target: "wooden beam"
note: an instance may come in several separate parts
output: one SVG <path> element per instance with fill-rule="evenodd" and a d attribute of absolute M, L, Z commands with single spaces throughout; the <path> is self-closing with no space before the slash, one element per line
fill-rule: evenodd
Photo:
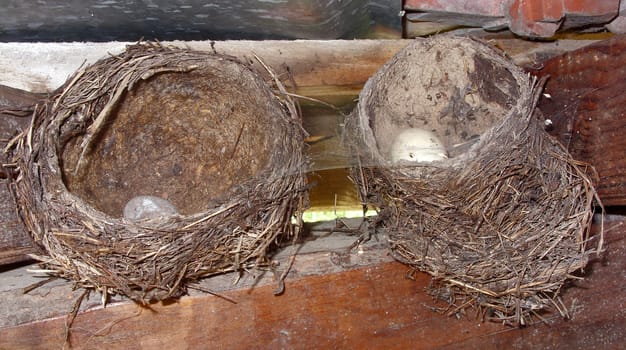
<path fill-rule="evenodd" d="M 473 315 L 446 316 L 432 311 L 431 306 L 438 306 L 425 291 L 430 277 L 421 273 L 415 274 L 415 280 L 408 279 L 409 267 L 384 259 L 385 246 L 372 246 L 359 254 L 358 249 L 349 254 L 341 255 L 341 250 L 300 254 L 287 281 L 285 294 L 273 296 L 274 284 L 223 291 L 223 295 L 237 302 L 233 303 L 212 295 L 184 297 L 177 301 L 155 304 L 146 309 L 131 303 L 120 303 L 106 308 L 96 307 L 79 314 L 73 325 L 70 340 L 72 346 L 80 348 L 135 349 L 171 348 L 221 348 L 238 349 L 261 348 L 366 348 L 417 349 L 446 348 L 454 349 L 603 348 L 621 345 L 626 336 L 626 316 L 622 274 L 626 267 L 626 227 L 624 217 L 606 222 L 607 255 L 591 262 L 584 280 L 576 283 L 579 288 L 567 288 L 563 298 L 564 305 L 575 307 L 568 321 L 557 316 L 545 318 L 546 324 L 539 323 L 520 330 L 493 323 L 483 323 Z M 8 327 L 0 329 L 0 343 L 3 348 L 20 349 L 60 348 L 63 344 L 65 316 Z M 12 300 L 0 299 L 0 303 L 19 303 L 24 297 L 14 294 Z M 71 299 L 65 301 L 66 310 L 70 309 Z M 47 303 L 46 297 L 40 297 L 39 304 Z M 314 262 L 321 263 L 315 273 Z M 354 264 L 360 258 L 361 264 Z"/>
<path fill-rule="evenodd" d="M 294 40 L 290 41 L 183 41 L 163 42 L 163 45 L 171 45 L 236 56 L 245 61 L 255 63 L 255 54 L 285 78 L 288 72 L 292 75 L 298 87 L 322 87 L 362 85 L 377 69 L 400 49 L 409 44 L 412 40 Z M 33 92 L 49 92 L 59 87 L 82 65 L 92 63 L 111 54 L 119 53 L 130 43 L 118 42 L 109 43 L 0 43 L 0 84 Z"/>
<path fill-rule="evenodd" d="M 550 76 L 545 88 L 546 98 L 541 99 L 538 106 L 546 118 L 552 121 L 552 133 L 565 145 L 574 158 L 594 166 L 599 176 L 597 187 L 598 194 L 606 206 L 626 205 L 626 129 L 626 54 L 626 35 L 620 35 L 545 61 L 540 68 L 532 71 L 539 76 Z"/>
<path fill-rule="evenodd" d="M 308 92 L 324 95 L 340 91 L 339 87 L 347 87 L 350 91 L 361 86 L 393 55 L 413 41 L 407 39 L 399 40 L 304 40 L 282 41 L 184 41 L 163 42 L 164 45 L 172 45 L 204 51 L 213 51 L 238 57 L 246 61 L 254 61 L 254 53 L 281 75 L 291 74 L 299 88 L 311 88 Z M 129 42 L 110 42 L 108 43 L 0 43 L 0 84 L 28 91 L 41 93 L 49 92 L 59 87 L 78 69 L 83 65 L 92 63 L 111 54 L 120 53 Z M 507 36 L 500 36 L 486 33 L 478 34 L 471 33 L 506 52 L 519 65 L 533 65 L 548 58 L 588 45 L 595 40 L 564 40 L 542 43 L 525 41 Z"/>

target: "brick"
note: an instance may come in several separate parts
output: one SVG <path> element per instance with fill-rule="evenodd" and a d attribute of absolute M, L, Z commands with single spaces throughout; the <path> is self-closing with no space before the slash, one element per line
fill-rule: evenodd
<path fill-rule="evenodd" d="M 617 17 L 620 0 L 500 0 L 478 1 L 454 0 L 406 0 L 404 8 L 407 12 L 407 19 L 411 21 L 428 21 L 452 25 L 462 25 L 477 26 L 489 29 L 497 29 L 508 26 L 515 34 L 530 37 L 551 37 L 559 30 L 587 26 L 601 26 L 616 18 L 611 27 L 618 32 L 626 30 L 626 18 Z M 414 14 L 410 11 L 419 11 Z"/>

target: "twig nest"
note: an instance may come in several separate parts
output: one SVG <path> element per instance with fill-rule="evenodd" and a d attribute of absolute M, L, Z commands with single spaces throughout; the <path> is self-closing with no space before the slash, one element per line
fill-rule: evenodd
<path fill-rule="evenodd" d="M 360 167 L 353 172 L 364 202 L 380 207 L 380 223 L 386 228 L 394 258 L 434 276 L 433 293 L 451 304 L 452 313 L 462 312 L 466 307 L 477 306 L 486 311 L 486 317 L 515 325 L 526 324 L 529 316 L 558 304 L 557 293 L 570 274 L 586 265 L 591 250 L 587 246 L 595 192 L 584 165 L 573 160 L 563 147 L 544 132 L 542 120 L 533 112 L 540 90 L 539 84 L 505 57 L 486 45 L 471 39 L 447 36 L 438 36 L 427 40 L 417 40 L 398 53 L 369 80 L 361 93 L 358 106 L 346 121 L 346 135 L 359 159 Z"/>
<path fill-rule="evenodd" d="M 269 264 L 268 248 L 297 232 L 290 220 L 302 210 L 306 198 L 303 150 L 304 130 L 293 102 L 271 72 L 264 77 L 250 65 L 228 56 L 149 44 L 128 46 L 124 53 L 104 59 L 77 72 L 62 88 L 36 109 L 31 128 L 18 139 L 14 154 L 20 175 L 13 185 L 20 214 L 37 244 L 43 249 L 46 268 L 85 287 L 98 289 L 106 294 L 121 293 L 141 303 L 182 295 L 188 284 L 202 277 L 229 271 L 239 271 Z"/>

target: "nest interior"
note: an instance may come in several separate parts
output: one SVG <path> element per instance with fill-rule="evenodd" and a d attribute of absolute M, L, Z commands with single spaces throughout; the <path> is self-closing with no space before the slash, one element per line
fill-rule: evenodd
<path fill-rule="evenodd" d="M 361 115 L 369 118 L 360 122 L 369 124 L 372 133 L 364 135 L 370 145 L 377 145 L 370 150 L 375 152 L 373 161 L 383 163 L 388 160 L 391 147 L 395 135 L 408 128 L 419 128 L 431 131 L 441 139 L 449 153 L 453 156 L 461 154 L 465 148 L 459 146 L 469 143 L 505 117 L 507 113 L 516 103 L 521 93 L 517 78 L 503 65 L 480 52 L 476 52 L 471 42 L 461 42 L 445 45 L 436 41 L 420 43 L 423 47 L 420 51 L 403 50 L 379 72 L 375 79 L 370 81 L 364 92 L 367 96 L 359 106 Z"/>
<path fill-rule="evenodd" d="M 229 271 L 239 271 L 268 264 L 268 248 L 298 231 L 290 221 L 306 204 L 303 146 L 304 135 L 299 114 L 280 82 L 229 56 L 144 43 L 130 46 L 122 54 L 109 57 L 79 71 L 49 99 L 36 108 L 31 127 L 16 142 L 13 153 L 20 175 L 12 185 L 21 218 L 44 253 L 39 257 L 54 274 L 73 280 L 81 287 L 97 289 L 105 294 L 122 294 L 142 303 L 179 296 L 185 293 L 188 284 L 200 278 Z M 169 200 L 179 209 L 179 215 L 138 222 L 121 217 L 125 203 L 136 195 L 150 195 Z"/>
<path fill-rule="evenodd" d="M 594 250 L 587 243 L 595 196 L 588 168 L 572 159 L 565 149 L 545 132 L 542 117 L 533 109 L 541 90 L 539 84 L 497 51 L 475 40 L 450 36 L 440 36 L 416 41 L 393 57 L 368 82 L 361 93 L 359 103 L 346 122 L 346 135 L 362 164 L 352 172 L 364 202 L 380 207 L 380 222 L 387 231 L 394 258 L 434 276 L 432 293 L 451 304 L 447 310 L 454 314 L 476 306 L 487 318 L 514 325 L 525 325 L 532 316 L 555 308 L 565 315 L 566 311 L 558 301 L 558 292 L 570 275 L 586 265 L 588 255 L 601 249 L 600 243 Z M 449 158 L 429 163 L 395 164 L 390 161 L 390 148 L 397 133 L 409 127 L 430 130 L 442 140 Z"/>
<path fill-rule="evenodd" d="M 114 216 L 121 216 L 125 203 L 137 195 L 154 195 L 171 201 L 182 214 L 189 215 L 206 210 L 212 201 L 222 198 L 232 186 L 246 181 L 279 161 L 280 152 L 267 152 L 279 148 L 281 139 L 288 138 L 285 128 L 277 128 L 271 132 L 275 115 L 282 113 L 281 106 L 262 89 L 263 82 L 251 77 L 251 72 L 241 65 L 218 60 L 186 73 L 164 73 L 140 82 L 124 96 L 99 134 L 94 136 L 93 147 L 84 153 L 81 136 L 72 138 L 64 146 L 61 159 L 64 178 L 69 191 L 75 193 L 98 209 Z"/>

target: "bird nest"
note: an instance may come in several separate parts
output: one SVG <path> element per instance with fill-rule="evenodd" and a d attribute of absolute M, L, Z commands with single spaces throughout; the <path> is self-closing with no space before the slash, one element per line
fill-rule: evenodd
<path fill-rule="evenodd" d="M 433 276 L 430 292 L 450 303 L 447 310 L 455 315 L 474 305 L 488 318 L 515 325 L 527 324 L 531 315 L 538 315 L 555 307 L 565 313 L 558 299 L 558 292 L 571 274 L 585 266 L 592 250 L 588 246 L 595 194 L 587 166 L 573 160 L 566 150 L 545 132 L 543 119 L 534 108 L 541 89 L 540 84 L 498 52 L 474 39 L 440 36 L 430 39 L 416 41 L 398 53 L 369 80 L 361 93 L 358 106 L 346 120 L 346 135 L 358 156 L 361 165 L 352 171 L 364 202 L 380 207 L 380 222 L 388 233 L 391 250 L 395 258 Z M 416 142 L 419 149 L 409 149 L 408 157 L 396 157 L 394 143 L 405 130 L 421 130 L 429 139 Z M 420 159 L 420 151 L 426 151 L 426 157 Z"/>
<path fill-rule="evenodd" d="M 304 132 L 294 103 L 269 69 L 262 74 L 253 67 L 228 56 L 145 43 L 130 46 L 121 54 L 113 55 L 79 71 L 52 96 L 36 108 L 31 127 L 15 140 L 13 154 L 19 174 L 12 186 L 21 218 L 43 253 L 38 257 L 50 273 L 75 281 L 78 286 L 96 289 L 107 295 L 120 293 L 142 304 L 182 295 L 189 284 L 203 277 L 230 271 L 241 271 L 269 265 L 269 248 L 298 232 L 291 220 L 302 210 L 306 200 L 303 147 Z M 122 216 L 135 196 L 146 196 L 166 204 L 167 210 L 142 217 Z"/>

